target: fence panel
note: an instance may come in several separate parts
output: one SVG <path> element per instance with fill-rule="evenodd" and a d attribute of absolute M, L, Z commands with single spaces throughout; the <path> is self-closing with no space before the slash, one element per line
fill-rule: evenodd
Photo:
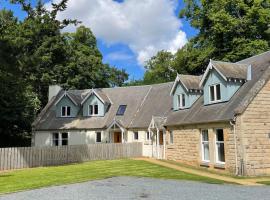
<path fill-rule="evenodd" d="M 76 163 L 94 160 L 108 160 L 125 158 L 138 157 L 143 155 L 143 147 L 142 143 L 127 143 L 117 144 L 111 143 L 109 144 L 100 144 L 80 145 L 76 145 L 56 147 L 29 147 L 7 148 L 0 148 L 0 171 L 27 168 L 47 166 L 60 165 L 71 163 Z"/>

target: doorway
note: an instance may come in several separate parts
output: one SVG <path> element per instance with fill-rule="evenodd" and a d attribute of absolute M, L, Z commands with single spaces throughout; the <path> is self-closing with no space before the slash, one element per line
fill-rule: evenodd
<path fill-rule="evenodd" d="M 122 143 L 122 139 L 121 132 L 114 132 L 114 143 Z"/>

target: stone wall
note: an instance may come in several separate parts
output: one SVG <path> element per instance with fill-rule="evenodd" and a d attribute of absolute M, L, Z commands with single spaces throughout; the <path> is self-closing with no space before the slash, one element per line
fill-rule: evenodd
<path fill-rule="evenodd" d="M 241 143 L 241 147 L 239 151 L 242 155 L 242 167 L 246 175 L 270 175 L 270 112 L 270 80 L 265 85 L 252 101 L 247 108 L 243 114 L 237 117 L 236 122 L 237 127 L 236 131 L 239 138 L 239 143 Z"/>

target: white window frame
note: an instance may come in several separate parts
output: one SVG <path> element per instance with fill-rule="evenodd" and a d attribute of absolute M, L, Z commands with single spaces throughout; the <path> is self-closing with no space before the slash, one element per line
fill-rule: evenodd
<path fill-rule="evenodd" d="M 169 142 L 170 144 L 174 144 L 174 134 L 172 130 L 170 131 L 169 132 Z"/>
<path fill-rule="evenodd" d="M 96 134 L 96 138 L 95 142 L 97 143 L 101 143 L 102 141 L 102 132 L 101 131 L 97 131 Z M 100 134 L 100 142 L 97 141 L 97 138 L 99 132 Z"/>
<path fill-rule="evenodd" d="M 209 163 L 210 161 L 210 148 L 209 143 L 210 145 L 209 140 L 209 134 L 208 129 L 202 129 L 201 132 L 201 153 L 202 151 L 201 156 L 201 158 L 203 162 L 205 162 Z M 209 150 L 209 154 L 208 157 L 209 155 L 209 160 L 207 160 L 205 159 L 204 148 L 207 143 L 208 145 Z M 204 131 L 206 131 L 208 135 L 208 141 L 205 141 L 203 138 Z"/>
<path fill-rule="evenodd" d="M 215 129 L 215 160 L 217 164 L 221 164 L 224 165 L 226 161 L 225 153 L 225 149 L 224 136 L 224 129 L 220 128 L 216 128 L 218 129 Z M 218 145 L 217 145 L 218 143 L 221 144 L 223 143 L 224 149 L 224 154 L 225 162 L 221 161 L 219 161 L 218 154 Z M 217 141 L 217 130 L 223 130 L 223 142 L 221 141 Z"/>
<path fill-rule="evenodd" d="M 139 133 L 140 132 L 137 131 L 133 132 L 133 137 L 134 141 L 138 141 L 139 139 Z M 135 136 L 135 133 L 137 133 L 138 137 L 136 140 Z"/>
<path fill-rule="evenodd" d="M 184 93 L 180 93 L 182 94 L 178 94 L 177 97 L 177 103 L 178 109 L 182 109 L 185 108 L 186 105 L 186 97 Z M 184 100 L 185 98 L 185 104 L 183 107 L 183 98 Z M 184 96 L 184 98 L 182 97 Z"/>
<path fill-rule="evenodd" d="M 223 101 L 222 100 L 222 99 L 221 92 L 222 94 L 221 90 L 221 84 L 220 83 L 216 83 L 218 84 L 209 85 L 209 102 L 211 103 L 215 103 Z M 217 85 L 219 85 L 220 87 L 220 98 L 218 101 L 217 96 Z M 211 100 L 211 87 L 214 87 L 214 100 Z"/>
<path fill-rule="evenodd" d="M 58 134 L 58 146 L 68 146 L 69 144 L 69 132 L 53 132 L 52 135 L 52 146 L 57 146 L 55 145 L 54 145 L 54 141 L 57 141 L 55 140 L 54 139 L 54 134 Z M 67 145 L 62 145 L 62 141 L 63 141 L 62 135 L 63 133 L 67 133 Z"/>
<path fill-rule="evenodd" d="M 98 104 L 89 104 L 88 107 L 88 116 L 98 116 L 99 114 L 99 108 Z M 98 106 L 98 110 L 97 114 L 95 114 L 95 106 Z M 92 115 L 90 112 L 90 105 L 92 107 L 93 113 Z"/>
<path fill-rule="evenodd" d="M 65 106 L 61 106 L 61 117 L 71 117 L 71 110 L 71 106 Z M 70 109 L 70 113 L 68 116 L 67 113 L 67 108 L 69 107 Z M 65 109 L 65 115 L 63 115 L 62 111 L 64 107 Z"/>

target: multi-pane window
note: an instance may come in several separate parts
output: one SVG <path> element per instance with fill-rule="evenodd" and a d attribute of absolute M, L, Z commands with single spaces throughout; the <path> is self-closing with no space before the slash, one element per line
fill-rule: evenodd
<path fill-rule="evenodd" d="M 223 129 L 217 129 L 216 132 L 215 142 L 216 146 L 216 162 L 219 163 L 225 163 L 225 157 L 224 140 L 224 136 Z"/>
<path fill-rule="evenodd" d="M 124 115 L 125 111 L 127 106 L 125 105 L 120 105 L 117 111 L 116 115 Z"/>
<path fill-rule="evenodd" d="M 208 130 L 202 130 L 201 135 L 201 139 L 202 155 L 202 160 L 208 162 L 210 161 L 209 144 L 209 139 Z"/>
<path fill-rule="evenodd" d="M 173 144 L 174 142 L 174 138 L 173 131 L 168 132 L 170 133 L 170 144 Z"/>
<path fill-rule="evenodd" d="M 220 84 L 215 84 L 217 85 L 211 85 L 210 88 L 210 101 L 213 102 L 220 101 L 221 99 L 221 93 Z"/>
<path fill-rule="evenodd" d="M 68 145 L 68 133 L 64 133 L 66 132 L 62 133 L 54 133 L 52 134 L 53 146 L 63 146 Z"/>
<path fill-rule="evenodd" d="M 150 140 L 150 132 L 148 132 L 150 131 L 146 132 L 146 139 L 147 141 Z"/>
<path fill-rule="evenodd" d="M 96 132 L 96 142 L 99 143 L 101 142 L 101 132 Z"/>
<path fill-rule="evenodd" d="M 134 140 L 138 140 L 139 138 L 138 132 L 134 132 Z"/>
<path fill-rule="evenodd" d="M 178 105 L 178 109 L 179 108 L 181 109 L 185 107 L 185 94 L 181 94 L 177 95 L 178 100 L 177 98 Z"/>
<path fill-rule="evenodd" d="M 71 114 L 71 107 L 69 106 L 62 106 L 61 109 L 61 116 L 64 117 L 69 117 Z"/>
<path fill-rule="evenodd" d="M 94 105 L 89 105 L 88 109 L 88 113 L 90 116 L 93 115 L 98 115 L 98 105 L 96 104 Z"/>

